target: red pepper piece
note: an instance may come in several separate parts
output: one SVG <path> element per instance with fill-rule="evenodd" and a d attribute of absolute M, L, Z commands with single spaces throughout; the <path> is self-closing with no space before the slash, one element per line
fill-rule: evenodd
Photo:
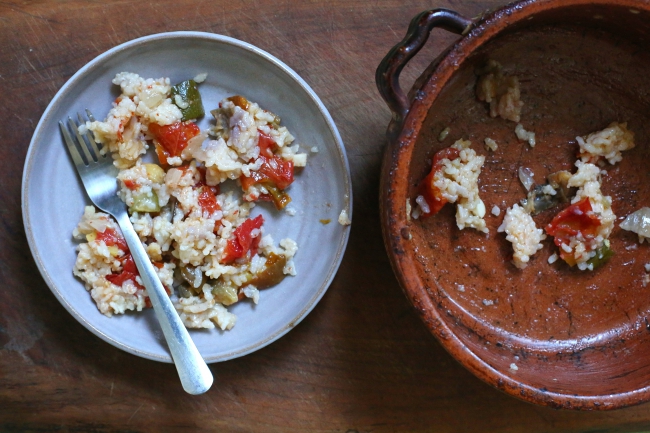
<path fill-rule="evenodd" d="M 460 156 L 460 152 L 457 148 L 448 148 L 442 149 L 434 155 L 431 172 L 423 179 L 418 188 L 419 192 L 424 198 L 429 207 L 429 212 L 421 214 L 424 218 L 435 214 L 440 211 L 447 201 L 442 195 L 441 191 L 433 185 L 434 178 L 437 172 L 442 169 L 442 165 L 441 161 L 444 159 L 454 160 Z"/>
<path fill-rule="evenodd" d="M 254 219 L 248 219 L 234 230 L 234 237 L 229 240 L 224 251 L 224 254 L 221 261 L 226 264 L 234 262 L 237 259 L 245 256 L 250 251 L 252 256 L 257 253 L 258 248 L 261 236 L 252 237 L 251 233 L 252 230 L 261 228 L 264 221 L 261 214 Z"/>
<path fill-rule="evenodd" d="M 218 203 L 214 192 L 212 188 L 206 185 L 201 185 L 198 200 L 199 204 L 204 212 L 208 212 L 211 216 L 215 212 L 221 209 Z"/>
<path fill-rule="evenodd" d="M 173 124 L 162 126 L 152 122 L 148 127 L 150 132 L 155 138 L 157 143 L 163 148 L 159 150 L 157 146 L 157 152 L 161 163 L 166 164 L 167 158 L 180 156 L 182 152 L 187 146 L 189 140 L 201 133 L 199 128 L 194 122 L 181 122 Z M 163 157 L 161 159 L 161 152 Z"/>
<path fill-rule="evenodd" d="M 578 202 L 569 206 L 557 214 L 551 222 L 545 228 L 547 234 L 553 236 L 555 245 L 559 247 L 563 244 L 569 245 L 572 238 L 576 237 L 579 233 L 586 239 L 593 238 L 596 234 L 602 222 L 593 211 L 589 198 L 584 198 Z M 560 248 L 560 254 L 561 258 L 571 264 L 573 257 Z"/>
<path fill-rule="evenodd" d="M 273 157 L 273 152 L 277 150 L 278 147 L 275 141 L 268 135 L 258 130 L 259 136 L 258 141 L 258 145 L 260 149 L 260 155 L 268 157 Z"/>
<path fill-rule="evenodd" d="M 124 252 L 128 252 L 128 247 L 124 238 L 120 235 L 112 228 L 107 228 L 102 232 L 97 232 L 96 240 L 100 241 L 104 241 L 107 246 L 117 246 L 120 250 Z"/>
<path fill-rule="evenodd" d="M 140 289 L 144 289 L 144 287 L 136 281 L 136 276 L 139 276 L 139 273 L 131 255 L 132 254 L 127 254 L 120 259 L 122 266 L 122 272 L 118 274 L 111 274 L 106 276 L 106 279 L 112 283 L 118 286 L 122 286 L 127 280 L 132 280 L 135 285 Z"/>
<path fill-rule="evenodd" d="M 137 189 L 138 185 L 137 183 L 132 180 L 128 179 L 127 179 L 123 181 L 124 184 L 128 189 L 133 190 Z"/>

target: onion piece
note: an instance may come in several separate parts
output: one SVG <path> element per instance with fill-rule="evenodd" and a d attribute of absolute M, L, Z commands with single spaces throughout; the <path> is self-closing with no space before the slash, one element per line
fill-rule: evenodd
<path fill-rule="evenodd" d="M 630 231 L 638 234 L 642 243 L 644 238 L 650 238 L 650 207 L 644 207 L 627 216 L 625 220 L 620 224 L 620 228 Z"/>
<path fill-rule="evenodd" d="M 416 198 L 416 202 L 420 207 L 423 213 L 427 214 L 430 213 L 430 208 L 424 197 L 425 196 L 420 195 Z"/>
<path fill-rule="evenodd" d="M 182 159 L 188 160 L 192 158 L 196 158 L 195 154 L 201 147 L 203 143 L 207 138 L 207 133 L 202 130 L 199 134 L 189 139 L 186 148 L 182 152 Z"/>
<path fill-rule="evenodd" d="M 194 81 L 197 83 L 201 83 L 205 81 L 208 75 L 208 74 L 204 72 L 199 74 L 194 77 Z"/>
<path fill-rule="evenodd" d="M 533 171 L 529 168 L 525 167 L 519 167 L 518 171 L 518 175 L 521 182 L 528 192 L 534 184 L 534 175 Z"/>
<path fill-rule="evenodd" d="M 145 88 L 138 96 L 140 97 L 140 101 L 144 103 L 148 107 L 152 109 L 158 106 L 164 99 L 164 95 L 158 91 L 153 89 Z"/>
<path fill-rule="evenodd" d="M 103 233 L 106 229 L 107 228 L 109 223 L 108 219 L 104 218 L 94 218 L 88 222 L 89 225 L 98 232 L 99 232 Z"/>

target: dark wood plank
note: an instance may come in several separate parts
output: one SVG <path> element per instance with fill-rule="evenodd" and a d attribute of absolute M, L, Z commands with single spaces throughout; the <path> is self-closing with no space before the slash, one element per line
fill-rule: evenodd
<path fill-rule="evenodd" d="M 198 0 L 142 2 L 42 1 L 21 2 L 10 0 L 0 3 L 0 82 L 2 86 L 0 137 L 5 158 L 0 173 L 0 309 L 0 431 L 338 431 L 342 432 L 421 431 L 498 431 L 502 432 L 637 431 L 650 427 L 648 404 L 610 413 L 579 413 L 553 410 L 524 403 L 486 386 L 453 360 L 422 325 L 398 287 L 383 248 L 378 213 L 378 176 L 389 113 L 374 87 L 374 70 L 388 49 L 401 39 L 412 16 L 434 6 L 449 7 L 470 17 L 503 2 L 490 0 L 380 1 L 202 1 Z M 346 145 L 353 177 L 355 217 L 348 249 L 338 274 L 324 299 L 294 331 L 268 347 L 243 358 L 210 366 L 217 379 L 212 391 L 194 398 L 182 392 L 174 367 L 137 358 L 105 344 L 76 322 L 54 298 L 38 273 L 25 239 L 20 204 L 22 167 L 31 135 L 47 104 L 64 82 L 89 59 L 118 44 L 144 35 L 173 30 L 196 30 L 224 34 L 252 43 L 285 61 L 315 89 L 331 112 Z M 437 31 L 427 47 L 404 72 L 404 83 L 409 83 L 455 36 Z"/>

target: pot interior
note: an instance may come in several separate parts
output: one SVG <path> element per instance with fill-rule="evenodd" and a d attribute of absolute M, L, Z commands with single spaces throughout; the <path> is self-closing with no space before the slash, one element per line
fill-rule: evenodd
<path fill-rule="evenodd" d="M 415 142 L 409 170 L 409 193 L 411 201 L 418 195 L 417 185 L 430 169 L 432 154 L 461 138 L 471 140 L 473 149 L 487 157 L 479 178 L 480 195 L 486 206 L 489 235 L 471 229 L 459 230 L 455 223 L 455 206 L 447 205 L 436 216 L 408 223 L 412 238 L 406 251 L 414 257 L 421 281 L 443 320 L 474 355 L 459 351 L 455 355 L 461 358 L 475 356 L 503 374 L 541 392 L 588 396 L 601 396 L 635 391 L 650 385 L 650 285 L 644 286 L 645 264 L 650 263 L 650 244 L 639 244 L 637 235 L 617 227 L 628 214 L 650 203 L 650 80 L 650 53 L 647 49 L 648 12 L 622 6 L 588 6 L 558 8 L 538 13 L 504 30 L 467 57 L 434 101 Z M 513 249 L 503 233 L 496 233 L 507 208 L 525 198 L 526 192 L 518 178 L 518 167 L 532 168 L 536 183 L 544 183 L 547 175 L 558 170 L 576 171 L 577 138 L 605 128 L 613 121 L 626 122 L 635 135 L 636 148 L 623 153 L 623 160 L 612 167 L 608 164 L 602 177 L 602 193 L 611 196 L 617 220 L 610 239 L 615 255 L 602 267 L 594 271 L 579 271 L 561 260 L 549 265 L 547 258 L 558 251 L 550 236 L 543 241 L 544 247 L 533 256 L 527 268 L 519 270 L 510 261 Z M 506 74 L 519 77 L 523 106 L 520 124 L 537 135 L 534 149 L 515 137 L 515 122 L 489 116 L 488 106 L 475 98 L 476 70 L 490 59 L 500 62 Z M 538 227 L 543 228 L 565 205 L 561 205 L 533 217 Z M 482 143 L 487 136 L 499 143 L 497 151 L 487 151 Z M 441 143 L 438 139 L 439 133 L 449 126 L 450 133 Z M 499 217 L 490 213 L 494 205 L 501 209 Z"/>

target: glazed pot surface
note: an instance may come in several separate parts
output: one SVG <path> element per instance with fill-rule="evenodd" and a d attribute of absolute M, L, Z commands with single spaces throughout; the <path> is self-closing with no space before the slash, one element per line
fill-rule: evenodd
<path fill-rule="evenodd" d="M 633 211 L 650 204 L 649 146 L 650 88 L 645 71 L 650 70 L 650 56 L 644 48 L 649 12 L 626 5 L 575 5 L 546 1 L 507 7 L 511 14 L 497 12 L 464 37 L 423 83 L 424 95 L 414 103 L 393 146 L 387 152 L 382 187 L 384 233 L 390 256 L 403 288 L 428 325 L 450 352 L 478 376 L 507 392 L 537 403 L 576 408 L 612 408 L 650 400 L 650 285 L 646 286 L 645 264 L 650 262 L 650 246 L 639 243 L 636 234 L 619 229 L 618 224 Z M 536 183 L 543 184 L 547 175 L 560 170 L 576 171 L 577 138 L 605 128 L 613 121 L 626 122 L 635 135 L 636 148 L 624 153 L 622 162 L 604 167 L 602 193 L 611 196 L 617 220 L 610 239 L 615 255 L 602 267 L 592 272 L 570 267 L 561 260 L 549 265 L 548 258 L 558 251 L 550 236 L 523 271 L 511 264 L 512 246 L 497 230 L 507 209 L 527 196 L 517 174 L 520 167 L 532 168 Z M 456 226 L 454 205 L 447 205 L 433 217 L 417 220 L 406 217 L 406 200 L 414 207 L 418 184 L 430 170 L 432 154 L 462 138 L 471 140 L 473 149 L 486 157 L 479 179 L 480 196 L 486 206 L 489 235 Z M 488 106 L 475 98 L 476 71 L 490 59 L 500 62 L 506 74 L 518 76 L 523 104 L 520 124 L 537 135 L 534 149 L 516 138 L 514 122 L 489 116 Z M 565 204 L 534 216 L 537 226 L 543 229 Z M 497 151 L 487 151 L 482 143 L 489 137 L 499 143 Z M 446 127 L 451 132 L 443 141 L 437 138 Z M 494 206 L 500 208 L 498 217 L 490 213 Z"/>

